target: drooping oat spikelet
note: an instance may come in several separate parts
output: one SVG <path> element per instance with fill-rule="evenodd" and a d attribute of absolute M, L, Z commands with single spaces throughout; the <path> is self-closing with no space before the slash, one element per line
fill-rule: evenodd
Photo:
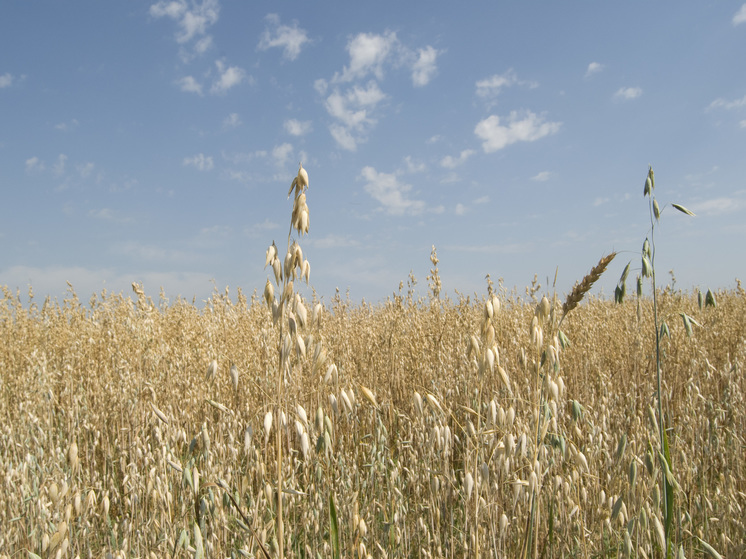
<path fill-rule="evenodd" d="M 584 277 L 580 283 L 576 283 L 572 291 L 568 296 L 562 308 L 562 318 L 574 309 L 582 300 L 585 295 L 591 288 L 595 282 L 599 279 L 616 255 L 616 252 L 613 252 L 608 255 L 601 258 L 597 265 Z"/>

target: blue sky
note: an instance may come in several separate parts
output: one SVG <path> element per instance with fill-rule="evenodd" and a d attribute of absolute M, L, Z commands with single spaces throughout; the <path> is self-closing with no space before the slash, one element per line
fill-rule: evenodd
<path fill-rule="evenodd" d="M 261 292 L 268 273 L 263 267 L 268 244 L 286 245 L 292 203 L 285 197 L 300 160 L 309 173 L 310 234 L 298 240 L 311 264 L 311 285 L 328 301 L 337 287 L 355 300 L 383 301 L 414 271 L 419 294 L 426 293 L 431 245 L 437 246 L 444 294 L 485 292 L 485 274 L 521 291 L 537 275 L 543 285 L 559 266 L 557 288 L 564 293 L 610 250 L 621 251 L 600 288 L 609 296 L 627 260 L 638 266 L 640 246 L 651 228 L 642 188 L 649 164 L 654 165 L 658 203 L 677 202 L 698 213 L 693 219 L 666 207 L 656 231 L 658 274 L 664 283 L 673 268 L 679 288 L 733 287 L 746 270 L 746 6 L 733 2 L 518 3 L 514 2 L 257 2 L 252 1 L 8 2 L 0 10 L 0 285 L 63 297 L 69 280 L 83 300 L 102 289 L 129 294 L 132 281 L 142 282 L 148 295 L 205 299 L 214 288 Z"/>

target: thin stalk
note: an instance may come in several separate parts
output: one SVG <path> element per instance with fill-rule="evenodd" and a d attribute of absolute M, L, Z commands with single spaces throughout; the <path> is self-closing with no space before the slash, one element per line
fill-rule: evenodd
<path fill-rule="evenodd" d="M 277 527 L 278 549 L 278 559 L 284 559 L 284 531 L 282 493 L 283 480 L 282 461 L 282 439 L 281 435 L 282 423 L 281 418 L 284 387 L 284 375 L 285 363 L 282 349 L 284 333 L 284 306 L 285 302 L 284 295 L 288 279 L 285 269 L 283 271 L 283 287 L 279 305 L 280 324 L 278 353 L 279 355 L 279 366 L 277 378 L 277 399 L 278 401 L 276 415 L 277 430 L 276 447 L 277 473 L 277 516 L 276 521 Z M 291 243 L 292 229 L 292 223 L 288 233 L 287 251 L 289 252 Z"/>
<path fill-rule="evenodd" d="M 661 379 L 662 373 L 660 351 L 660 331 L 658 322 L 657 295 L 657 286 L 655 276 L 655 255 L 656 249 L 654 239 L 655 222 L 653 208 L 653 198 L 652 193 L 649 197 L 649 207 L 651 222 L 651 272 L 653 296 L 653 301 L 654 321 L 656 341 L 656 360 L 657 382 L 657 401 L 658 413 L 659 433 L 661 449 L 661 453 L 665 454 L 664 437 L 664 420 L 662 410 L 662 402 Z M 664 521 L 664 525 L 668 526 L 668 510 L 665 471 L 661 471 L 662 485 Z M 666 557 L 668 553 L 669 543 L 669 535 L 666 531 L 665 538 L 666 550 L 663 551 Z"/>

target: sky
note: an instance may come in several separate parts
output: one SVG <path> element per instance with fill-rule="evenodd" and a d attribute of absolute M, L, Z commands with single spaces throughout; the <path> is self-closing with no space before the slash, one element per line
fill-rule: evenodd
<path fill-rule="evenodd" d="M 658 282 L 686 290 L 733 287 L 746 276 L 746 3 L 701 1 L 671 2 L 336 2 L 185 0 L 81 2 L 5 2 L 0 14 L 0 286 L 63 300 L 70 282 L 82 301 L 103 290 L 132 296 L 131 283 L 141 283 L 149 296 L 204 301 L 215 290 L 261 294 L 270 271 L 264 267 L 267 246 L 287 247 L 292 205 L 286 194 L 301 161 L 309 175 L 310 234 L 296 238 L 311 266 L 310 287 L 326 302 L 339 290 L 354 302 L 384 302 L 414 275 L 417 295 L 426 296 L 432 246 L 437 248 L 443 296 L 486 294 L 486 275 L 521 295 L 536 275 L 543 288 L 566 294 L 606 253 L 620 252 L 593 292 L 610 297 L 626 263 L 632 260 L 631 292 L 643 242 L 651 233 L 650 212 L 642 187 L 651 164 L 662 217 L 654 229 Z M 692 210 L 696 218 L 676 211 L 671 202 Z"/>

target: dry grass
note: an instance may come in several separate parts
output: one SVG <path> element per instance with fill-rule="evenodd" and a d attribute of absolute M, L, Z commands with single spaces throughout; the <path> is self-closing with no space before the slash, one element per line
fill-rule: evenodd
<path fill-rule="evenodd" d="M 0 305 L 0 474 L 0 556 L 16 556 L 24 550 L 46 557 L 190 557 L 203 545 L 207 557 L 262 556 L 258 545 L 217 483 L 223 479 L 272 557 L 279 549 L 274 537 L 276 436 L 282 436 L 286 556 L 331 556 L 329 496 L 336 502 L 342 557 L 464 557 L 477 548 L 484 557 L 516 556 L 523 546 L 531 489 L 540 496 L 535 552 L 545 557 L 660 556 L 658 528 L 661 522 L 656 429 L 649 418 L 656 388 L 651 302 L 644 298 L 639 318 L 635 300 L 621 305 L 587 296 L 562 325 L 572 345 L 562 351 L 550 330 L 544 331 L 545 366 L 537 368 L 538 353 L 529 338 L 535 303 L 500 292 L 499 311 L 486 318 L 483 298 L 416 297 L 410 290 L 376 306 L 354 304 L 337 296 L 323 310 L 321 321 L 296 326 L 307 350 L 284 387 L 285 417 L 265 434 L 264 419 L 277 403 L 277 334 L 265 301 L 217 292 L 201 307 L 183 302 L 151 301 L 138 285 L 137 300 L 102 292 L 84 306 L 72 292 L 62 303 L 21 304 L 19 296 L 5 289 Z M 746 554 L 746 382 L 742 371 L 746 357 L 746 297 L 741 290 L 716 292 L 718 307 L 700 310 L 695 296 L 668 290 L 659 293 L 659 310 L 673 334 L 664 341 L 664 389 L 676 493 L 676 540 L 689 558 L 702 555 L 701 537 L 727 558 Z M 494 335 L 494 368 L 478 364 L 471 337 L 481 344 Z M 686 312 L 702 325 L 687 339 L 678 311 Z M 314 368 L 316 346 L 322 340 L 326 366 Z M 545 396 L 536 419 L 537 369 Z M 536 425 L 546 426 L 537 446 Z M 510 392 L 497 367 L 509 376 Z"/>

